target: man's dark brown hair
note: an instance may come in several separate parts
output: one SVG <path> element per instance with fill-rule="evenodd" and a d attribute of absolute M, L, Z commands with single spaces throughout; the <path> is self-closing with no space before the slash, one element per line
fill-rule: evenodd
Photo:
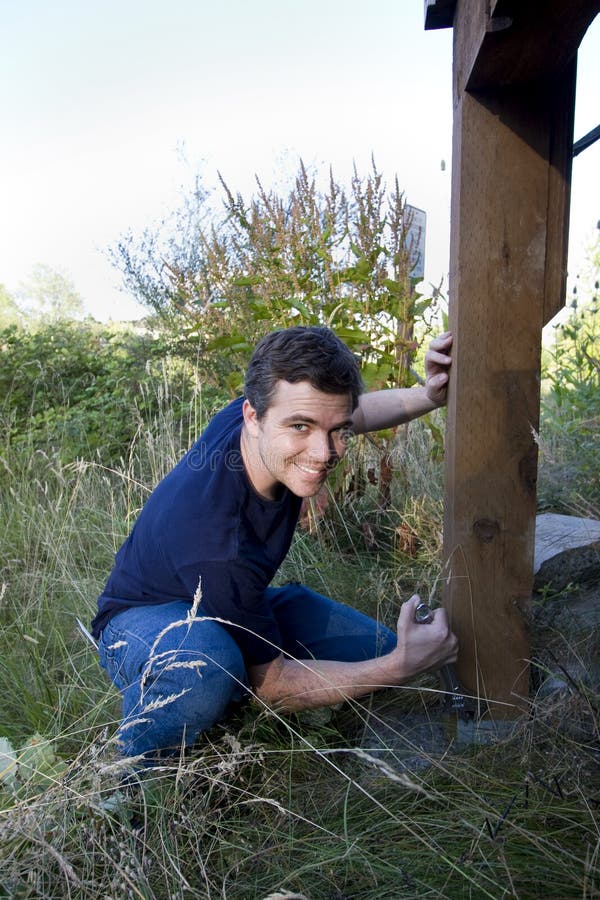
<path fill-rule="evenodd" d="M 297 326 L 273 332 L 262 338 L 255 349 L 247 369 L 245 383 L 245 396 L 256 411 L 259 420 L 266 413 L 276 388 L 277 381 L 282 380 L 292 383 L 307 381 L 317 390 L 330 394 L 351 394 L 353 409 L 357 407 L 359 394 L 364 391 L 357 359 L 347 346 L 329 328 L 322 326 Z"/>

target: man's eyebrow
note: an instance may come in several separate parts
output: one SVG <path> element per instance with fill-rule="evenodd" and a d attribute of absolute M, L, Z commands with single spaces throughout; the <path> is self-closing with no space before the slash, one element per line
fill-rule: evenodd
<path fill-rule="evenodd" d="M 319 424 L 316 419 L 306 414 L 299 413 L 295 415 L 290 415 L 281 420 L 281 424 L 284 425 L 297 423 L 312 424 L 314 425 Z M 353 419 L 349 417 L 337 424 L 336 424 L 332 430 L 351 427 Z"/>

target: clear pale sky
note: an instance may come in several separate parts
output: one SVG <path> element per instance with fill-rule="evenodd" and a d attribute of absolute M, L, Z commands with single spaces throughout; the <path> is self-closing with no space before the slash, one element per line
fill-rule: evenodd
<path fill-rule="evenodd" d="M 0 104 L 3 131 L 0 143 L 0 282 L 14 291 L 38 261 L 66 271 L 96 318 L 127 318 L 141 312 L 118 288 L 120 278 L 103 253 L 127 229 L 141 230 L 177 204 L 178 188 L 191 184 L 191 174 L 201 163 L 207 186 L 215 185 L 217 168 L 233 190 L 251 191 L 255 172 L 267 186 L 294 170 L 299 157 L 346 180 L 355 161 L 360 172 L 366 172 L 372 152 L 389 185 L 397 173 L 408 202 L 427 211 L 426 280 L 438 282 L 448 269 L 451 133 L 451 30 L 424 32 L 422 0 L 219 0 L 101 0 L 28 0 L 5 2 L 1 6 Z M 600 142 L 574 159 L 570 271 L 576 271 L 600 217 Z M 600 124 L 600 21 L 597 17 L 580 47 L 575 139 Z M 183 146 L 189 165 L 182 164 L 178 148 Z"/>

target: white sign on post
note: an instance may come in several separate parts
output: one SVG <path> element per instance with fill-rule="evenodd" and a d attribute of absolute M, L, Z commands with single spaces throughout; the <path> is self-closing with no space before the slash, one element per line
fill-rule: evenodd
<path fill-rule="evenodd" d="M 425 244 L 426 222 L 426 212 L 410 205 L 405 204 L 405 215 L 410 224 L 407 234 L 406 241 L 406 246 L 409 253 L 410 278 L 423 279 L 424 275 Z"/>

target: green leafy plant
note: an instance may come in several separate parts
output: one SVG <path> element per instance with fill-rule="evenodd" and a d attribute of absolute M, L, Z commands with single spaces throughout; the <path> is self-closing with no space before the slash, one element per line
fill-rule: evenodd
<path fill-rule="evenodd" d="M 12 326 L 0 332 L 3 363 L 0 373 L 0 422 L 7 438 L 14 444 L 30 451 L 58 452 L 63 462 L 94 457 L 108 464 L 126 455 L 142 419 L 150 420 L 159 413 L 163 399 L 169 398 L 170 413 L 179 421 L 194 422 L 198 400 L 198 385 L 194 366 L 170 354 L 170 341 L 151 332 L 64 321 L 32 329 Z"/>
<path fill-rule="evenodd" d="M 0 785 L 20 795 L 24 795 L 31 788 L 37 789 L 49 786 L 62 776 L 66 770 L 67 766 L 65 762 L 57 756 L 54 743 L 45 739 L 40 734 L 34 734 L 16 751 L 7 738 L 0 737 Z"/>
<path fill-rule="evenodd" d="M 575 288 L 567 319 L 556 327 L 553 345 L 544 351 L 540 437 L 541 455 L 539 496 L 541 506 L 595 516 L 600 509 L 600 482 L 598 466 L 598 450 L 600 435 L 600 309 L 598 293 L 600 274 L 600 250 L 591 256 L 592 267 L 588 287 Z"/>
<path fill-rule="evenodd" d="M 348 191 L 330 174 L 326 188 L 319 189 L 316 177 L 300 162 L 297 175 L 287 194 L 257 184 L 256 194 L 249 200 L 233 192 L 223 180 L 224 216 L 210 212 L 207 193 L 196 184 L 192 197 L 161 227 L 146 230 L 140 240 L 126 234 L 111 255 L 123 274 L 126 286 L 170 328 L 176 328 L 190 344 L 200 343 L 199 363 L 209 376 L 219 376 L 234 394 L 240 388 L 244 368 L 255 342 L 270 329 L 296 324 L 327 324 L 358 354 L 367 386 L 408 386 L 416 380 L 411 368 L 423 332 L 426 315 L 432 311 L 440 291 L 424 297 L 415 292 L 411 272 L 414 265 L 414 249 L 409 236 L 413 217 L 396 180 L 390 193 L 375 165 L 364 179 L 355 171 Z M 177 225 L 183 237 L 175 239 L 171 231 Z"/>

